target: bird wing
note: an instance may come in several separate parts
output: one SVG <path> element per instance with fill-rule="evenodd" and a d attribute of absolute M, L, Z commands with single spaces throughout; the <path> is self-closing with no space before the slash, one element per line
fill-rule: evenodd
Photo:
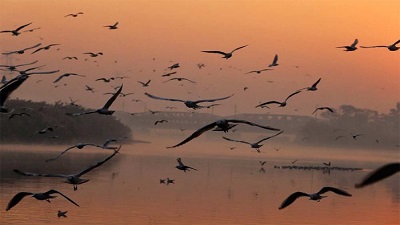
<path fill-rule="evenodd" d="M 323 194 L 329 191 L 331 191 L 337 194 L 345 196 L 352 196 L 352 195 L 345 191 L 337 188 L 331 187 L 324 187 L 316 194 Z"/>
<path fill-rule="evenodd" d="M 312 115 L 315 114 L 316 111 L 321 109 L 319 108 L 317 108 L 313 111 Z"/>
<path fill-rule="evenodd" d="M 10 81 L 3 85 L 0 89 L 0 107 L 4 106 L 4 105 L 6 101 L 13 91 L 14 91 L 27 80 L 28 76 L 23 76 L 23 77 L 10 80 Z"/>
<path fill-rule="evenodd" d="M 187 138 L 181 142 L 173 146 L 166 148 L 174 148 L 184 144 L 195 138 L 200 136 L 203 133 L 214 128 L 215 127 L 217 123 L 215 122 L 212 123 L 207 125 L 199 129 L 193 133 Z"/>
<path fill-rule="evenodd" d="M 176 99 L 167 98 L 159 97 L 152 95 L 148 93 L 145 93 L 145 95 L 149 97 L 154 99 L 163 100 L 174 101 L 185 102 L 184 100 Z"/>
<path fill-rule="evenodd" d="M 42 44 L 40 43 L 39 43 L 35 45 L 34 46 L 23 49 L 23 50 L 27 50 L 38 47 Z"/>
<path fill-rule="evenodd" d="M 243 120 L 229 119 L 228 118 L 227 122 L 238 123 L 243 123 L 251 126 L 255 126 L 265 129 L 276 131 L 280 131 L 280 129 L 274 128 L 268 126 L 264 126 L 257 124 L 247 121 Z"/>
<path fill-rule="evenodd" d="M 202 51 L 200 52 L 211 53 L 216 53 L 224 55 L 227 55 L 227 53 L 220 51 Z"/>
<path fill-rule="evenodd" d="M 33 193 L 29 192 L 20 192 L 16 194 L 10 201 L 7 206 L 6 211 L 10 210 L 13 207 L 19 203 L 25 196 L 29 195 L 33 195 Z"/>
<path fill-rule="evenodd" d="M 373 171 L 364 178 L 363 181 L 355 185 L 356 188 L 361 188 L 363 187 L 374 183 L 390 176 L 398 172 L 400 172 L 400 163 L 396 162 L 397 163 L 393 163 L 387 164 Z"/>
<path fill-rule="evenodd" d="M 285 100 L 285 102 L 291 97 L 301 92 L 300 90 L 297 91 L 289 95 Z"/>
<path fill-rule="evenodd" d="M 45 48 L 42 48 L 44 47 L 40 48 L 39 48 L 32 52 L 31 54 L 33 54 Z"/>
<path fill-rule="evenodd" d="M 75 145 L 73 146 L 71 146 L 66 149 L 57 156 L 54 158 L 49 159 L 45 160 L 47 162 L 55 160 L 62 156 L 63 154 L 72 149 L 78 147 Z"/>
<path fill-rule="evenodd" d="M 273 60 L 273 64 L 276 64 L 278 60 L 278 55 L 276 54 Z"/>
<path fill-rule="evenodd" d="M 392 46 L 394 46 L 400 43 L 400 38 L 399 40 L 392 44 Z"/>
<path fill-rule="evenodd" d="M 53 189 L 52 189 L 48 191 L 43 194 L 49 194 L 47 195 L 54 194 L 59 194 L 75 205 L 79 207 L 79 205 L 71 199 L 65 195 L 58 191 Z"/>
<path fill-rule="evenodd" d="M 249 45 L 244 45 L 246 46 L 242 46 L 235 49 L 230 52 L 233 53 L 235 51 L 245 47 Z"/>
<path fill-rule="evenodd" d="M 281 102 L 275 101 L 267 101 L 269 102 L 265 102 L 258 105 L 257 104 L 256 109 L 257 107 L 261 107 L 269 104 L 281 104 Z"/>
<path fill-rule="evenodd" d="M 231 139 L 226 137 L 224 137 L 222 138 L 229 141 L 243 143 L 251 145 L 251 143 L 244 141 Z"/>
<path fill-rule="evenodd" d="M 19 27 L 14 31 L 18 31 L 31 24 L 32 24 L 32 22 L 27 24 L 26 24 Z"/>
<path fill-rule="evenodd" d="M 123 86 L 122 84 L 121 86 L 117 92 L 109 99 L 103 107 L 103 109 L 108 109 L 119 95 L 121 93 Z"/>
<path fill-rule="evenodd" d="M 62 79 L 62 78 L 66 76 L 65 74 L 64 74 L 60 76 L 54 81 L 52 82 L 55 83 L 56 83 Z"/>
<path fill-rule="evenodd" d="M 358 41 L 358 39 L 355 39 L 351 46 L 353 48 L 357 45 Z"/>
<path fill-rule="evenodd" d="M 320 77 L 312 86 L 313 88 L 317 88 L 316 87 L 320 81 L 321 79 Z"/>
<path fill-rule="evenodd" d="M 322 107 L 320 108 L 325 109 L 331 112 L 332 113 L 334 113 L 333 109 L 332 109 L 329 107 Z"/>
<path fill-rule="evenodd" d="M 66 177 L 69 175 L 59 174 L 40 174 L 28 172 L 21 171 L 16 169 L 13 169 L 14 172 L 21 175 L 28 176 L 32 176 L 49 177 Z"/>
<path fill-rule="evenodd" d="M 182 163 L 181 158 L 177 158 L 177 163 L 178 161 L 179 166 L 186 166 Z"/>
<path fill-rule="evenodd" d="M 113 154 L 101 161 L 93 165 L 92 165 L 87 168 L 83 170 L 79 173 L 77 175 L 78 177 L 89 172 L 94 169 L 100 166 L 113 157 L 118 153 L 119 153 L 119 151 L 121 147 L 120 145 L 119 148 L 116 150 L 115 150 Z"/>
<path fill-rule="evenodd" d="M 180 78 L 187 81 L 188 81 L 192 83 L 196 83 L 196 82 L 186 78 Z"/>
<path fill-rule="evenodd" d="M 258 144 L 264 141 L 279 135 L 283 133 L 283 131 L 282 131 L 278 133 L 268 137 L 262 139 L 255 144 Z"/>
<path fill-rule="evenodd" d="M 206 99 L 202 100 L 194 101 L 195 103 L 208 102 L 212 102 L 222 100 L 227 99 L 233 96 L 234 94 L 231 95 L 226 97 L 225 97 L 213 99 Z"/>
<path fill-rule="evenodd" d="M 119 23 L 120 22 L 117 22 L 112 26 L 116 27 Z"/>
<path fill-rule="evenodd" d="M 284 200 L 279 208 L 280 210 L 288 206 L 294 202 L 297 198 L 305 196 L 309 196 L 309 194 L 301 192 L 296 192 L 292 194 L 289 197 Z"/>

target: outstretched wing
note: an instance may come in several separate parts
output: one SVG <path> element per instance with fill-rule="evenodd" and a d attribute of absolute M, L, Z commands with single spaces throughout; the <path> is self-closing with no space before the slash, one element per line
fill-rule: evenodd
<path fill-rule="evenodd" d="M 358 43 L 358 39 L 355 39 L 351 46 L 353 49 Z"/>
<path fill-rule="evenodd" d="M 14 31 L 18 31 L 31 24 L 32 24 L 32 22 L 27 24 L 26 24 L 19 27 Z"/>
<path fill-rule="evenodd" d="M 33 195 L 33 193 L 29 192 L 20 192 L 16 194 L 10 201 L 7 206 L 6 211 L 10 210 L 13 207 L 19 203 L 25 196 L 29 195 Z"/>
<path fill-rule="evenodd" d="M 148 93 L 145 93 L 145 95 L 149 97 L 154 99 L 163 100 L 174 101 L 185 102 L 184 100 L 176 99 L 167 98 L 159 97 L 152 95 Z"/>
<path fill-rule="evenodd" d="M 28 76 L 23 76 L 19 78 L 15 78 L 9 81 L 0 88 L 0 106 L 3 107 L 6 101 L 13 91 L 14 91 L 27 80 Z"/>
<path fill-rule="evenodd" d="M 279 208 L 280 210 L 288 206 L 294 202 L 297 198 L 305 196 L 309 196 L 308 194 L 301 192 L 296 192 L 292 194 L 289 197 L 284 200 Z"/>
<path fill-rule="evenodd" d="M 398 172 L 400 172 L 400 163 L 396 162 L 398 163 L 393 163 L 387 164 L 373 171 L 364 178 L 363 181 L 355 185 L 356 188 L 361 188 L 368 185 L 372 184 L 388 177 Z"/>
<path fill-rule="evenodd" d="M 227 99 L 233 96 L 234 94 L 231 95 L 226 97 L 225 97 L 213 99 L 206 99 L 202 100 L 194 101 L 195 103 L 208 102 L 212 102 L 216 101 L 223 100 Z"/>
<path fill-rule="evenodd" d="M 251 126 L 255 126 L 265 129 L 276 131 L 280 131 L 280 129 L 274 128 L 267 126 L 265 126 L 253 123 L 248 121 L 242 120 L 229 119 L 228 121 L 227 119 L 227 122 L 238 123 L 243 123 Z"/>
<path fill-rule="evenodd" d="M 285 100 L 285 102 L 291 97 L 301 92 L 300 90 L 297 91 L 289 95 Z"/>
<path fill-rule="evenodd" d="M 278 55 L 276 54 L 273 60 L 273 64 L 276 64 L 278 60 Z"/>
<path fill-rule="evenodd" d="M 347 196 L 352 196 L 352 195 L 345 191 L 337 188 L 331 187 L 324 187 L 316 194 L 323 194 L 329 191 L 333 192 L 340 195 Z"/>
<path fill-rule="evenodd" d="M 122 84 L 118 91 L 109 99 L 103 107 L 103 109 L 108 109 L 119 95 L 121 93 L 123 86 L 123 84 Z"/>
<path fill-rule="evenodd" d="M 121 147 L 120 145 L 119 148 L 116 150 L 115 150 L 113 154 L 101 161 L 85 169 L 76 175 L 78 176 L 78 177 L 89 172 L 94 169 L 100 166 L 113 157 L 118 153 L 119 153 L 119 151 Z"/>
<path fill-rule="evenodd" d="M 269 102 L 265 102 L 260 104 L 256 106 L 256 108 L 259 107 L 265 106 L 269 104 L 279 104 L 280 106 L 281 102 L 275 101 L 267 101 Z"/>
<path fill-rule="evenodd" d="M 222 138 L 229 141 L 243 143 L 251 145 L 251 143 L 244 141 L 231 139 L 226 137 L 224 137 Z"/>
<path fill-rule="evenodd" d="M 178 161 L 179 166 L 186 166 L 182 163 L 181 158 L 177 158 L 177 163 Z"/>
<path fill-rule="evenodd" d="M 320 81 L 321 79 L 320 77 L 312 86 L 312 88 L 316 88 L 316 87 Z"/>
<path fill-rule="evenodd" d="M 20 174 L 21 175 L 28 176 L 32 176 L 49 177 L 61 177 L 63 178 L 68 176 L 69 175 L 57 174 L 40 174 L 28 172 L 24 172 L 16 169 L 12 170 L 16 173 Z"/>
<path fill-rule="evenodd" d="M 249 45 L 244 45 L 246 46 L 242 46 L 235 49 L 230 52 L 233 53 L 235 51 L 245 47 Z"/>
<path fill-rule="evenodd" d="M 60 192 L 56 190 L 52 189 L 53 190 L 50 190 L 44 193 L 45 194 L 49 194 L 47 195 L 54 194 L 59 194 L 61 195 L 69 201 L 75 205 L 79 207 L 79 205 L 71 199 L 65 195 Z"/>
<path fill-rule="evenodd" d="M 202 51 L 200 52 L 211 53 L 216 53 L 224 55 L 227 55 L 227 53 L 220 51 Z"/>
<path fill-rule="evenodd" d="M 64 74 L 60 76 L 54 81 L 52 82 L 55 83 L 56 83 L 62 79 L 62 78 L 66 76 L 65 74 Z"/>
<path fill-rule="evenodd" d="M 257 142 L 257 144 L 258 144 L 264 141 L 279 135 L 283 133 L 283 131 L 280 132 L 274 135 L 264 138 Z"/>
<path fill-rule="evenodd" d="M 211 123 L 203 127 L 196 131 L 187 138 L 181 142 L 173 146 L 166 148 L 174 148 L 184 144 L 195 138 L 200 136 L 203 133 L 214 128 L 216 126 L 216 122 Z"/>
<path fill-rule="evenodd" d="M 70 150 L 74 148 L 77 148 L 77 145 L 75 145 L 70 147 L 69 147 L 62 152 L 57 156 L 55 158 L 47 159 L 46 162 L 52 161 L 57 159 Z M 80 148 L 83 148 L 85 146 L 93 146 L 101 148 L 103 147 L 95 144 L 87 143 L 85 143 L 80 145 L 84 146 Z M 82 113 L 85 114 L 92 113 L 90 112 L 84 112 L 86 113 Z"/>

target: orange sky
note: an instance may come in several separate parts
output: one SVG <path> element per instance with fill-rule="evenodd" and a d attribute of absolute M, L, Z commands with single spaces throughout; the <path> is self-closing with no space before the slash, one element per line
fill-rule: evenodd
<path fill-rule="evenodd" d="M 368 108 L 387 113 L 400 99 L 400 64 L 399 51 L 391 52 L 384 48 L 362 49 L 352 52 L 345 52 L 335 46 L 349 45 L 358 37 L 360 45 L 389 45 L 400 39 L 400 3 L 396 1 L 279 1 L 119 1 L 32 1 L 2 0 L 0 4 L 0 30 L 13 29 L 26 23 L 33 22 L 28 28 L 42 27 L 32 33 L 27 32 L 15 37 L 7 33 L 0 33 L 0 52 L 17 50 L 39 43 L 43 44 L 60 43 L 59 47 L 31 55 L 29 51 L 22 55 L 15 55 L 11 58 L 0 56 L 0 64 L 17 64 L 39 60 L 38 65 L 46 65 L 45 70 L 61 69 L 61 73 L 47 76 L 34 76 L 13 94 L 12 99 L 16 97 L 38 101 L 69 101 L 68 97 L 79 99 L 77 103 L 87 107 L 100 108 L 110 96 L 102 94 L 113 90 L 110 86 L 122 84 L 120 80 L 108 84 L 93 81 L 98 78 L 122 75 L 131 77 L 123 80 L 125 93 L 132 92 L 136 94 L 118 100 L 111 108 L 133 112 L 142 112 L 145 104 L 131 102 L 133 98 L 145 101 L 148 108 L 154 110 L 165 110 L 165 106 L 176 106 L 180 112 L 188 109 L 180 103 L 154 100 L 144 96 L 144 91 L 159 96 L 194 100 L 235 95 L 214 109 L 215 114 L 232 115 L 236 104 L 237 113 L 274 113 L 311 115 L 316 106 L 338 107 L 342 104 L 351 104 L 361 108 Z M 283 101 L 291 92 L 309 86 L 322 76 L 318 92 L 302 93 L 290 99 L 286 108 L 254 109 L 255 105 L 270 100 Z M 184 77 L 196 81 L 196 84 L 172 82 L 161 83 L 172 77 L 161 77 L 165 69 L 174 63 L 180 63 L 181 67 L 174 76 Z M 250 45 L 238 51 L 228 60 L 222 59 L 220 55 L 203 53 L 202 50 L 215 50 L 228 51 L 246 44 Z M 249 71 L 264 68 L 271 63 L 275 54 L 279 55 L 279 66 L 270 71 L 259 74 L 244 74 Z M 66 77 L 59 83 L 68 85 L 56 88 L 52 82 L 62 73 L 71 72 L 87 75 L 84 77 Z M 91 57 L 85 63 L 83 52 L 103 52 L 104 56 L 96 58 L 96 64 Z M 113 24 L 119 20 L 119 30 L 110 30 L 101 26 Z M 143 88 L 137 81 L 145 81 L 149 79 L 153 80 L 148 88 Z M 84 91 L 86 84 L 99 91 L 94 94 Z M 63 16 L 80 11 L 85 13 L 75 18 Z M 61 60 L 66 56 L 78 56 L 78 61 Z M 196 63 L 204 63 L 206 67 L 198 70 Z M 15 76 L 1 71 L 8 78 Z M 242 91 L 246 85 L 249 89 Z"/>

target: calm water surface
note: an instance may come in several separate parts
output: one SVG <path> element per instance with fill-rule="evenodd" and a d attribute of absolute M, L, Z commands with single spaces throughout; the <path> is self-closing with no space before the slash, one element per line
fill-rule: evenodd
<path fill-rule="evenodd" d="M 161 141 L 156 144 L 144 144 L 124 145 L 118 155 L 100 167 L 85 175 L 90 181 L 79 186 L 77 191 L 73 191 L 72 185 L 64 183 L 62 178 L 42 178 L 21 176 L 12 172 L 14 168 L 31 172 L 50 173 L 75 173 L 108 156 L 111 152 L 87 148 L 82 150 L 75 149 L 53 162 L 45 163 L 44 160 L 52 157 L 67 146 L 2 146 L 0 154 L 1 163 L 0 190 L 0 224 L 75 224 L 231 224 L 363 224 L 400 224 L 400 212 L 399 205 L 400 195 L 398 174 L 381 182 L 362 189 L 355 189 L 354 184 L 358 182 L 371 170 L 385 163 L 399 160 L 399 154 L 395 152 L 383 152 L 375 153 L 352 150 L 328 149 L 282 146 L 279 151 L 272 150 L 274 146 L 264 147 L 262 154 L 251 151 L 248 146 L 236 145 L 236 149 L 230 150 L 231 143 L 221 142 L 210 143 L 200 139 L 188 147 L 173 149 L 164 149 L 172 143 Z M 348 197 L 327 193 L 328 197 L 319 202 L 310 201 L 306 198 L 300 198 L 284 210 L 277 210 L 283 200 L 295 191 L 316 192 L 323 186 L 333 186 L 346 190 L 354 196 Z M 8 202 L 19 191 L 44 192 L 51 189 L 55 189 L 65 194 L 78 203 L 81 207 L 76 207 L 60 196 L 48 203 L 27 197 L 9 211 L 4 211 Z M 365 168 L 361 171 L 332 171 L 328 173 L 316 170 L 287 170 L 274 168 L 274 166 L 290 165 L 297 158 L 296 165 L 324 166 L 321 163 L 331 161 L 333 166 Z M 177 157 L 181 157 L 184 163 L 199 170 L 185 173 L 175 168 Z M 175 180 L 175 184 L 159 184 L 159 179 L 168 177 Z M 57 210 L 68 211 L 68 218 L 57 218 Z M 265 172 L 261 171 L 260 160 L 266 160 Z"/>

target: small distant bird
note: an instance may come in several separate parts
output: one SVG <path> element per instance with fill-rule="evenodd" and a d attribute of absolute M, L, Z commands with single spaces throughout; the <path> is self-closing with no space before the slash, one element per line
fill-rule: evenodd
<path fill-rule="evenodd" d="M 177 158 L 177 161 L 179 165 L 175 167 L 178 168 L 176 169 L 183 170 L 185 173 L 187 169 L 188 171 L 192 170 L 196 170 L 196 171 L 198 170 L 192 167 L 187 166 L 182 163 L 181 158 Z"/>
<path fill-rule="evenodd" d="M 396 173 L 400 172 L 400 163 L 398 162 L 394 162 L 396 163 L 391 163 L 384 165 L 368 174 L 360 183 L 356 184 L 355 183 L 355 188 L 362 188 L 366 186 L 370 185 L 395 174 Z"/>
<path fill-rule="evenodd" d="M 75 148 L 80 149 L 82 149 L 87 146 L 91 146 L 100 148 L 105 149 L 109 149 L 108 144 L 108 142 L 104 143 L 106 144 L 100 145 L 99 145 L 91 143 L 79 143 L 69 147 L 63 151 L 55 157 L 50 159 L 45 160 L 45 162 L 48 162 L 53 161 L 57 159 L 70 150 Z M 109 148 L 112 149 L 114 148 Z"/>
<path fill-rule="evenodd" d="M 349 46 L 340 46 L 335 48 L 345 48 L 347 49 L 343 51 L 354 51 L 358 48 L 356 46 L 358 43 L 358 39 L 355 39 L 353 43 Z"/>
<path fill-rule="evenodd" d="M 235 49 L 228 53 L 220 51 L 213 51 L 215 50 L 209 51 L 203 51 L 201 52 L 209 53 L 213 53 L 222 54 L 223 56 L 222 58 L 228 59 L 232 57 L 233 52 L 235 52 L 235 51 L 248 46 L 249 45 L 244 45 L 246 46 L 242 46 Z"/>
<path fill-rule="evenodd" d="M 0 33 L 4 33 L 8 32 L 12 33 L 13 36 L 17 36 L 21 34 L 21 32 L 18 32 L 25 27 L 30 25 L 31 23 L 32 25 L 32 22 L 21 26 L 14 30 L 6 30 L 0 31 Z"/>
<path fill-rule="evenodd" d="M 91 57 L 96 57 L 100 55 L 104 55 L 103 54 L 102 52 L 95 53 L 91 52 L 87 52 L 82 54 L 87 54 Z"/>
<path fill-rule="evenodd" d="M 37 28 L 33 28 L 28 30 L 22 31 L 25 32 L 32 32 L 36 30 L 41 29 L 41 27 L 35 27 Z"/>
<path fill-rule="evenodd" d="M 327 110 L 331 112 L 331 113 L 335 113 L 334 112 L 330 107 L 319 107 L 317 108 L 316 108 L 312 114 L 315 114 L 317 110 Z"/>
<path fill-rule="evenodd" d="M 276 54 L 273 60 L 273 62 L 267 67 L 272 67 L 280 65 L 276 62 L 278 62 L 278 54 Z"/>
<path fill-rule="evenodd" d="M 291 164 L 294 164 L 299 160 L 297 159 L 293 161 L 292 160 Z"/>
<path fill-rule="evenodd" d="M 68 57 L 64 57 L 62 60 L 68 59 L 71 60 L 73 59 L 78 60 L 78 58 L 74 56 L 73 57 L 67 56 Z"/>
<path fill-rule="evenodd" d="M 185 80 L 191 82 L 192 83 L 196 83 L 196 82 L 189 79 L 180 77 L 175 77 L 177 78 L 172 78 L 168 80 L 163 82 L 164 83 L 174 80 L 181 81 Z"/>
<path fill-rule="evenodd" d="M 235 142 L 244 143 L 250 145 L 252 149 L 253 148 L 256 149 L 258 153 L 259 152 L 260 153 L 259 147 L 260 148 L 264 145 L 260 144 L 260 143 L 264 141 L 279 135 L 284 132 L 282 131 L 276 134 L 262 139 L 257 142 L 253 143 L 250 143 L 246 141 L 236 140 L 224 137 L 222 137 L 226 140 Z"/>
<path fill-rule="evenodd" d="M 193 133 L 187 138 L 181 142 L 173 146 L 166 148 L 174 148 L 182 145 L 197 137 L 198 137 L 203 133 L 207 131 L 212 129 L 215 131 L 220 131 L 227 132 L 231 129 L 237 125 L 238 124 L 229 124 L 232 123 L 241 123 L 262 128 L 265 129 L 276 131 L 280 131 L 280 129 L 274 128 L 268 126 L 264 126 L 253 123 L 245 120 L 227 119 L 220 119 L 203 127 L 199 129 Z"/>
<path fill-rule="evenodd" d="M 31 117 L 32 116 L 27 113 L 23 112 L 19 113 L 12 113 L 9 118 L 9 120 L 10 120 L 16 116 L 20 116 L 21 117 L 25 115 L 26 116 L 27 116 Z"/>
<path fill-rule="evenodd" d="M 161 120 L 158 120 L 153 124 L 156 125 L 159 123 L 169 122 L 167 121 L 169 120 L 163 120 L 165 119 Z"/>
<path fill-rule="evenodd" d="M 167 183 L 166 184 L 168 185 L 172 183 L 172 184 L 176 184 L 174 182 L 175 180 L 168 178 L 166 179 Z"/>
<path fill-rule="evenodd" d="M 352 137 L 354 140 L 358 140 L 356 139 L 360 136 L 363 136 L 365 134 L 355 134 L 357 135 L 352 135 Z"/>
<path fill-rule="evenodd" d="M 317 87 L 317 86 L 321 80 L 321 78 L 320 78 L 310 87 L 308 87 L 300 89 L 299 91 L 304 90 L 310 91 L 314 91 L 318 90 Z"/>
<path fill-rule="evenodd" d="M 59 217 L 57 218 L 63 217 L 67 217 L 66 214 L 68 211 L 62 211 L 58 210 L 57 216 Z"/>
<path fill-rule="evenodd" d="M 159 183 L 161 184 L 165 184 L 166 179 L 159 179 Z"/>
<path fill-rule="evenodd" d="M 102 27 L 107 27 L 111 30 L 116 29 L 118 29 L 117 24 L 118 26 L 119 22 L 117 22 L 113 25 L 107 25 Z"/>
<path fill-rule="evenodd" d="M 51 126 L 50 126 L 48 127 L 47 127 L 43 129 L 37 131 L 32 135 L 30 136 L 33 136 L 35 134 L 45 134 L 50 131 L 51 132 L 55 131 L 53 130 L 55 129 Z M 55 127 L 57 127 L 56 125 Z"/>
<path fill-rule="evenodd" d="M 69 201 L 75 205 L 79 207 L 79 205 L 71 199 L 57 190 L 52 189 L 46 192 L 40 193 L 24 192 L 20 192 L 15 195 L 10 201 L 7 206 L 6 211 L 10 210 L 12 208 L 16 205 L 25 197 L 29 195 L 31 195 L 38 200 L 45 200 L 50 203 L 50 199 L 57 197 L 51 194 L 58 194 L 62 196 Z"/>
<path fill-rule="evenodd" d="M 197 65 L 200 70 L 202 67 L 205 67 L 205 64 L 203 63 L 198 63 Z"/>
<path fill-rule="evenodd" d="M 180 67 L 179 63 L 176 63 L 168 67 L 170 70 L 175 69 Z"/>
<path fill-rule="evenodd" d="M 106 79 L 108 78 L 99 78 L 94 81 L 102 81 L 106 83 L 108 83 L 115 79 L 116 78 L 112 77 L 110 78 Z"/>
<path fill-rule="evenodd" d="M 78 101 L 80 100 L 74 100 L 70 97 L 69 96 L 70 101 L 70 105 L 73 106 L 79 106 L 79 105 L 75 103 Z"/>
<path fill-rule="evenodd" d="M 95 92 L 93 88 L 87 85 L 85 85 L 85 90 L 87 91 L 91 91 L 93 94 Z"/>
<path fill-rule="evenodd" d="M 400 43 L 400 40 L 399 40 L 394 43 L 390 45 L 386 46 L 382 45 L 378 46 L 359 46 L 362 48 L 373 48 L 384 47 L 388 49 L 390 51 L 396 51 L 400 49 L 400 48 L 396 46 L 396 45 Z"/>
<path fill-rule="evenodd" d="M 86 75 L 81 75 L 74 73 L 65 73 L 63 74 L 57 78 L 57 79 L 53 81 L 53 83 L 57 83 L 58 82 L 65 77 L 74 76 L 86 77 L 84 76 Z"/>
<path fill-rule="evenodd" d="M 150 78 L 146 83 L 141 81 L 138 81 L 138 83 L 142 84 L 143 87 L 148 87 L 150 82 L 151 82 Z"/>
<path fill-rule="evenodd" d="M 331 187 L 323 187 L 319 192 L 315 193 L 309 194 L 302 192 L 296 192 L 292 194 L 286 199 L 284 200 L 279 208 L 280 210 L 283 209 L 293 203 L 297 198 L 302 197 L 309 197 L 310 200 L 318 201 L 318 202 L 323 198 L 328 197 L 320 195 L 330 191 L 343 196 L 351 197 L 352 195 L 343 190 L 337 188 Z"/>
<path fill-rule="evenodd" d="M 0 65 L 0 67 L 6 67 L 8 70 L 13 71 L 17 69 L 17 67 L 23 66 L 30 65 L 34 64 L 38 62 L 38 60 L 35 61 L 30 63 L 21 64 L 17 65 Z"/>
<path fill-rule="evenodd" d="M 44 50 L 49 50 L 52 46 L 56 46 L 61 44 L 51 44 L 49 45 L 48 45 L 44 47 L 39 48 L 32 52 L 31 54 L 33 54 L 39 51 Z"/>
<path fill-rule="evenodd" d="M 267 161 L 259 161 L 260 165 L 263 166 L 265 165 Z"/>
<path fill-rule="evenodd" d="M 302 91 L 297 91 L 291 94 L 282 102 L 274 101 L 270 101 L 262 103 L 256 106 L 256 108 L 258 107 L 262 107 L 267 105 L 270 104 L 279 104 L 279 107 L 285 107 L 287 104 L 287 100 L 291 97 L 301 92 Z"/>
<path fill-rule="evenodd" d="M 264 71 L 272 70 L 274 69 L 262 69 L 260 70 L 254 70 L 246 73 L 246 74 L 255 73 L 259 74 Z"/>
<path fill-rule="evenodd" d="M 329 167 L 331 166 L 331 162 L 326 163 L 324 162 L 322 163 L 326 166 L 330 166 Z"/>
<path fill-rule="evenodd" d="M 76 17 L 81 14 L 85 14 L 83 12 L 79 12 L 74 14 L 72 13 L 65 16 L 66 17 L 71 16 L 72 17 Z"/>
<path fill-rule="evenodd" d="M 29 50 L 40 46 L 42 44 L 40 43 L 39 43 L 35 45 L 30 47 L 25 48 L 20 50 L 8 52 L 2 53 L 3 55 L 18 54 L 24 54 L 26 50 Z"/>
<path fill-rule="evenodd" d="M 244 91 L 248 90 L 248 87 L 244 87 L 243 89 Z"/>
<path fill-rule="evenodd" d="M 84 112 L 81 114 L 89 114 L 96 113 L 104 115 L 111 115 L 116 111 L 112 110 L 109 110 L 109 108 L 116 99 L 120 94 L 122 90 L 123 86 L 122 84 L 120 88 L 110 99 L 109 99 L 103 107 L 94 111 Z"/>
<path fill-rule="evenodd" d="M 174 72 L 166 73 L 160 76 L 164 77 L 172 75 L 177 73 L 175 70 Z"/>
<path fill-rule="evenodd" d="M 159 113 L 161 111 L 153 111 L 149 109 L 146 109 L 153 115 Z"/>

